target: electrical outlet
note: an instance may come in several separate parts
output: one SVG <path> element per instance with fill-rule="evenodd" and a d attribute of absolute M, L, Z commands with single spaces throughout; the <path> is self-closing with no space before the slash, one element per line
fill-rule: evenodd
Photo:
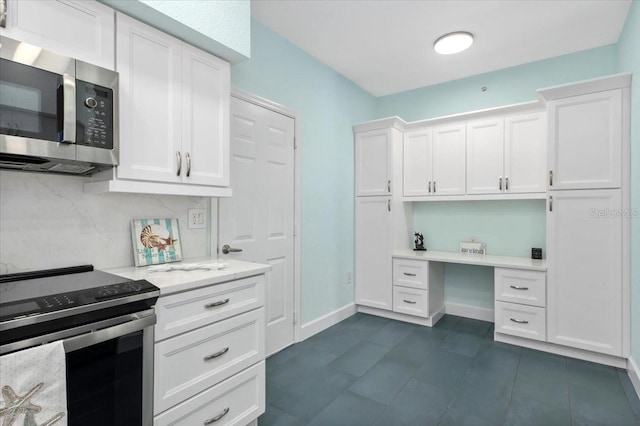
<path fill-rule="evenodd" d="M 188 229 L 202 229 L 206 227 L 206 222 L 205 218 L 206 214 L 206 209 L 188 209 Z"/>

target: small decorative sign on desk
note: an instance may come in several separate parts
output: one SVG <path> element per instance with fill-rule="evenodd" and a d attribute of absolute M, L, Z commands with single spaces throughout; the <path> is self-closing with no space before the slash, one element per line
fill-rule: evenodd
<path fill-rule="evenodd" d="M 467 254 L 482 255 L 486 254 L 486 244 L 473 241 L 471 242 L 460 242 L 460 254 Z"/>
<path fill-rule="evenodd" d="M 135 266 L 143 266 L 182 261 L 182 253 L 179 238 L 178 218 L 172 219 L 133 219 L 131 225 Z"/>

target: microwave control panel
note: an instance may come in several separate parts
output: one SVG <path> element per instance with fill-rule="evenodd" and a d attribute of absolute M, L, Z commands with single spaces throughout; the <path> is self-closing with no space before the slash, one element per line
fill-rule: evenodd
<path fill-rule="evenodd" d="M 78 80 L 76 80 L 76 108 L 77 120 L 76 143 L 81 145 L 85 145 L 105 149 L 113 149 L 113 90 L 109 88 Z"/>

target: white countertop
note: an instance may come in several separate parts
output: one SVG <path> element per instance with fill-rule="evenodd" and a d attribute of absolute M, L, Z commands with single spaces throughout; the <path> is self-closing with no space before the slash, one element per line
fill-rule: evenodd
<path fill-rule="evenodd" d="M 228 266 L 215 270 L 204 269 L 182 270 L 175 270 L 164 272 L 154 271 L 155 266 L 129 267 L 114 268 L 103 271 L 134 280 L 145 279 L 159 288 L 161 296 L 221 283 L 264 273 L 271 270 L 271 265 L 232 260 L 204 257 L 184 260 L 183 262 L 165 264 L 165 266 L 174 266 L 184 264 L 227 264 Z"/>
<path fill-rule="evenodd" d="M 395 250 L 392 256 L 397 258 L 427 260 L 437 262 L 465 264 L 483 266 L 543 271 L 547 271 L 546 259 L 537 260 L 521 257 L 500 256 L 488 255 L 462 254 L 455 252 L 431 251 Z"/>

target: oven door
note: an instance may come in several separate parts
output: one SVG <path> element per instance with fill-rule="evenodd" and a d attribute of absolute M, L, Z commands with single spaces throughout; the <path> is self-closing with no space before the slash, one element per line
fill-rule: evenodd
<path fill-rule="evenodd" d="M 73 59 L 61 56 L 24 43 L 2 37 L 0 53 L 0 153 L 72 160 L 76 158 L 76 108 L 75 63 Z"/>

